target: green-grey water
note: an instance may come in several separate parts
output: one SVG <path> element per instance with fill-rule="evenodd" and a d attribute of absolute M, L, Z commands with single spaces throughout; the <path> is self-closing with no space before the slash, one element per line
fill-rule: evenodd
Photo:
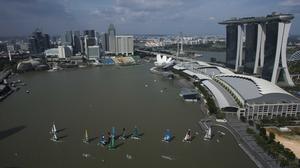
<path fill-rule="evenodd" d="M 254 164 L 238 146 L 231 135 L 227 131 L 224 137 L 215 136 L 212 141 L 204 141 L 202 132 L 190 143 L 183 143 L 182 139 L 187 129 L 200 132 L 197 122 L 204 116 L 199 103 L 185 103 L 179 95 L 180 87 L 177 80 L 164 79 L 160 76 L 150 73 L 149 69 L 151 65 L 146 64 L 134 66 L 124 67 L 112 66 L 82 69 L 66 70 L 56 72 L 32 72 L 15 76 L 28 84 L 17 91 L 0 104 L 0 167 L 56 168 L 65 167 L 79 168 L 84 167 L 150 167 L 170 167 L 175 168 L 184 167 L 197 168 L 201 167 L 224 168 L 232 167 L 255 168 Z M 117 139 L 118 149 L 110 151 L 103 147 L 97 145 L 98 138 L 88 144 L 81 143 L 86 128 L 90 137 L 98 137 L 100 133 L 108 132 L 112 126 L 116 127 L 118 134 L 124 126 L 129 131 L 136 125 L 144 133 L 140 141 L 128 139 L 124 141 Z M 62 143 L 55 143 L 49 140 L 50 136 L 49 131 L 54 120 L 58 129 L 64 129 L 57 134 L 62 137 Z M 170 129 L 175 136 L 174 140 L 168 144 L 161 142 L 162 134 L 166 128 Z M 161 157 L 163 155 L 173 158 L 173 161 Z M 81 155 L 87 152 L 91 156 L 86 158 Z M 26 94 L 25 90 L 30 90 L 30 94 Z M 130 154 L 131 160 L 125 156 Z"/>

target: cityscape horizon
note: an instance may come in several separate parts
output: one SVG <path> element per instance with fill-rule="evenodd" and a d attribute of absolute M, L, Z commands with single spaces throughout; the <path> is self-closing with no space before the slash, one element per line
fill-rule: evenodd
<path fill-rule="evenodd" d="M 300 168 L 300 0 L 272 0 L 268 1 L 254 0 L 114 0 L 61 0 L 0 0 L 0 20 L 3 24 L 0 29 L 0 167 L 62 168 L 69 167 L 77 168 L 86 167 L 179 168 L 183 167 L 196 168 Z"/>

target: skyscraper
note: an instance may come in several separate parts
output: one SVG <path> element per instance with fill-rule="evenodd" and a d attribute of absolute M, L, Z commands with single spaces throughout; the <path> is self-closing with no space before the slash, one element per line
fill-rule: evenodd
<path fill-rule="evenodd" d="M 94 30 L 85 30 L 84 33 L 84 45 L 85 55 L 87 56 L 89 55 L 88 51 L 89 53 L 88 47 L 91 46 L 96 46 L 98 42 L 97 41 L 96 34 Z"/>
<path fill-rule="evenodd" d="M 258 31 L 258 25 L 256 24 L 249 24 L 247 25 L 246 26 L 246 33 L 245 56 L 244 71 L 250 74 L 254 73 L 255 63 L 256 59 L 257 41 L 258 35 L 257 37 Z"/>
<path fill-rule="evenodd" d="M 80 52 L 83 53 L 82 49 L 81 51 L 80 36 L 80 31 L 74 31 L 73 42 L 73 50 L 74 54 L 76 54 Z"/>
<path fill-rule="evenodd" d="M 110 53 L 115 53 L 116 51 L 116 32 L 115 28 L 113 24 L 110 24 L 108 30 L 108 48 Z"/>
<path fill-rule="evenodd" d="M 104 51 L 109 51 L 109 48 L 108 35 L 107 33 L 102 33 L 100 39 L 101 46 Z"/>
<path fill-rule="evenodd" d="M 96 35 L 95 30 L 84 30 L 84 36 L 92 37 L 96 37 Z"/>
<path fill-rule="evenodd" d="M 30 47 L 29 45 L 30 53 L 33 54 L 38 54 L 43 52 L 47 49 L 50 48 L 50 42 L 49 35 L 47 34 L 43 34 L 40 29 L 36 29 L 35 32 L 33 32 L 29 39 Z"/>
<path fill-rule="evenodd" d="M 286 50 L 287 42 L 291 21 L 294 17 L 292 14 L 280 14 L 274 13 L 265 17 L 250 17 L 237 19 L 233 19 L 222 22 L 219 24 L 225 24 L 227 29 L 226 33 L 227 37 L 226 65 L 236 71 L 241 67 L 244 66 L 244 72 L 258 74 L 260 74 L 262 78 L 270 81 L 275 84 L 281 83 L 280 84 L 292 86 L 294 85 L 289 74 L 286 59 Z M 246 24 L 246 41 L 245 58 L 243 62 L 243 49 L 244 27 Z"/>
<path fill-rule="evenodd" d="M 227 25 L 226 30 L 226 66 L 232 69 L 235 69 L 236 65 L 237 55 L 237 26 L 235 25 Z"/>
<path fill-rule="evenodd" d="M 130 53 L 132 55 L 134 54 L 133 47 L 134 46 L 133 43 L 133 36 L 116 36 L 116 54 L 125 54 L 127 57 Z"/>
<path fill-rule="evenodd" d="M 66 31 L 62 36 L 62 44 L 65 45 L 73 46 L 73 32 L 71 31 Z"/>

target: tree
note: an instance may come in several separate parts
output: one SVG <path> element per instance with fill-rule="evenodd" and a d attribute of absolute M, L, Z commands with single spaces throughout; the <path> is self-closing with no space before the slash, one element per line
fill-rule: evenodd
<path fill-rule="evenodd" d="M 248 127 L 247 130 L 246 130 L 248 134 L 255 134 L 254 130 Z"/>
<path fill-rule="evenodd" d="M 257 123 L 256 125 L 256 129 L 259 130 L 260 130 L 261 126 L 261 125 Z"/>
<path fill-rule="evenodd" d="M 262 127 L 263 128 L 260 128 L 259 132 L 260 130 L 260 135 L 262 136 L 266 136 L 266 129 Z"/>
<path fill-rule="evenodd" d="M 275 134 L 272 132 L 270 132 L 269 135 L 269 139 L 270 143 L 274 142 L 275 138 Z"/>
<path fill-rule="evenodd" d="M 246 122 L 246 118 L 243 116 L 241 116 L 240 119 L 242 122 Z"/>
<path fill-rule="evenodd" d="M 248 121 L 249 125 L 253 126 L 254 124 L 253 120 L 250 120 Z"/>

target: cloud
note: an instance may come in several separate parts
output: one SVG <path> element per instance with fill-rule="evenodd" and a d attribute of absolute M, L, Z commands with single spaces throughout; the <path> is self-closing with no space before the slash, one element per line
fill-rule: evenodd
<path fill-rule="evenodd" d="M 300 14 L 300 0 L 283 0 L 283 1 L 278 4 L 284 9 L 282 10 L 284 10 L 289 13 L 296 14 Z"/>
<path fill-rule="evenodd" d="M 300 14 L 300 0 L 227 0 L 132 0 L 40 0 L 0 0 L 0 22 L 3 23 L 0 27 L 0 35 L 30 34 L 36 27 L 41 27 L 46 33 L 55 34 L 63 32 L 67 30 L 75 30 L 94 29 L 98 31 L 106 31 L 108 23 L 114 23 L 120 32 L 129 33 L 176 33 L 181 31 L 185 32 L 209 34 L 220 33 L 224 34 L 224 27 L 217 24 L 219 21 L 234 17 L 263 16 L 275 11 L 286 13 L 291 13 L 296 15 Z M 293 21 L 294 30 L 298 30 L 300 25 L 297 15 Z"/>
<path fill-rule="evenodd" d="M 280 2 L 280 5 L 285 6 L 300 6 L 300 0 L 282 0 L 282 2 Z"/>
<path fill-rule="evenodd" d="M 109 8 L 98 8 L 89 13 L 91 14 L 105 20 L 119 23 L 136 22 L 134 21 L 143 22 L 151 22 L 160 20 L 161 21 L 167 21 L 165 20 L 174 21 L 180 19 L 182 15 L 180 7 L 184 5 L 184 0 L 150 0 L 152 1 L 146 0 L 115 0 L 113 5 Z"/>
<path fill-rule="evenodd" d="M 207 19 L 212 20 L 216 20 L 216 18 L 212 16 L 211 16 Z"/>
<path fill-rule="evenodd" d="M 116 4 L 118 7 L 125 8 L 132 10 L 145 11 L 154 11 L 163 10 L 180 6 L 184 4 L 185 3 L 181 0 L 142 0 L 116 0 Z"/>
<path fill-rule="evenodd" d="M 0 0 L 1 5 L 0 8 L 0 22 L 7 23 L 0 26 L 0 32 L 4 34 L 9 32 L 17 34 L 24 34 L 33 31 L 36 27 L 40 27 L 46 30 L 52 29 L 54 30 L 60 28 L 66 28 L 67 23 L 74 22 L 74 19 L 66 9 L 63 4 L 56 2 L 58 1 L 36 0 Z M 19 32 L 11 32 L 15 30 Z"/>

